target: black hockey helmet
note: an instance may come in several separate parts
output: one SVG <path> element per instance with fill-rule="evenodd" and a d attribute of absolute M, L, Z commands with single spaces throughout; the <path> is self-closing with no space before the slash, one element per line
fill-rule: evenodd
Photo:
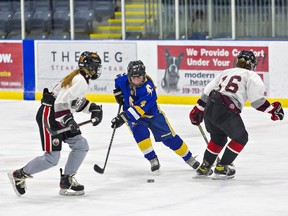
<path fill-rule="evenodd" d="M 101 74 L 101 70 L 102 66 L 101 64 L 101 60 L 97 53 L 93 52 L 85 51 L 80 55 L 78 63 L 79 68 L 85 68 L 89 70 L 88 73 L 91 79 L 94 80 L 98 79 L 99 78 Z"/>
<path fill-rule="evenodd" d="M 251 70 L 255 70 L 257 63 L 256 57 L 255 56 L 253 52 L 251 51 L 242 50 L 242 52 L 241 50 L 237 57 L 236 63 L 237 65 L 238 60 L 244 58 L 246 61 L 247 68 L 246 66 L 246 68 Z"/>
<path fill-rule="evenodd" d="M 136 60 L 138 61 L 131 61 L 128 65 L 127 69 L 129 78 L 131 77 L 135 77 L 142 76 L 146 75 L 145 67 L 142 61 L 140 60 Z"/>

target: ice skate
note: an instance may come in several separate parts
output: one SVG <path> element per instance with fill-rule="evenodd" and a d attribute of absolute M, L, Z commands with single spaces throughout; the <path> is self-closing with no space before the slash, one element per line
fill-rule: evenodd
<path fill-rule="evenodd" d="M 193 168 L 193 169 L 197 169 L 199 167 L 200 163 L 195 159 L 196 157 L 197 156 L 193 157 L 192 156 L 185 162 Z"/>
<path fill-rule="evenodd" d="M 217 164 L 214 170 L 214 176 L 211 178 L 214 180 L 222 180 L 234 178 L 236 171 L 232 165 L 225 165 Z"/>
<path fill-rule="evenodd" d="M 210 166 L 209 164 L 205 159 L 202 164 L 200 166 L 196 171 L 198 177 L 205 177 L 210 176 L 214 173 L 213 172 L 211 168 L 211 164 Z"/>
<path fill-rule="evenodd" d="M 16 195 L 20 197 L 21 195 L 25 194 L 26 190 L 26 178 L 31 178 L 33 177 L 29 175 L 24 172 L 23 169 L 18 169 L 20 170 L 16 170 L 11 173 L 8 173 L 8 178 L 9 178 L 13 188 L 16 194 Z"/>
<path fill-rule="evenodd" d="M 69 196 L 76 196 L 83 195 L 85 194 L 84 190 L 84 186 L 78 183 L 74 176 L 75 174 L 75 173 L 68 175 L 66 175 L 62 174 L 62 169 L 60 169 L 61 180 L 60 181 L 60 188 L 61 188 L 59 192 L 60 195 Z"/>
<path fill-rule="evenodd" d="M 152 170 L 153 174 L 160 175 L 160 164 L 158 159 L 157 157 L 151 160 L 148 161 L 151 163 L 151 172 Z"/>

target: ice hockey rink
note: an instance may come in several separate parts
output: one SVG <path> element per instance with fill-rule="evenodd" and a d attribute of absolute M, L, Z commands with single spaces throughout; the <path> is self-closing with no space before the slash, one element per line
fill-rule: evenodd
<path fill-rule="evenodd" d="M 242 114 L 249 136 L 249 142 L 235 161 L 236 175 L 232 180 L 219 181 L 210 179 L 195 179 L 195 172 L 176 154 L 161 143 L 154 143 L 154 147 L 158 155 L 161 165 L 161 176 L 151 176 L 149 162 L 145 160 L 133 139 L 127 127 L 123 126 L 116 131 L 106 169 L 104 174 L 98 174 L 93 169 L 94 163 L 103 167 L 112 133 L 110 121 L 117 114 L 118 105 L 113 103 L 103 103 L 104 116 L 102 123 L 98 126 L 86 125 L 81 127 L 83 135 L 89 141 L 90 149 L 76 176 L 78 182 L 84 185 L 86 194 L 79 197 L 66 197 L 58 195 L 60 174 L 59 168 L 64 167 L 69 151 L 68 146 L 64 144 L 60 161 L 58 165 L 41 173 L 35 174 L 33 179 L 27 179 L 27 193 L 21 197 L 17 197 L 14 192 L 7 176 L 7 172 L 20 168 L 33 158 L 42 154 L 40 139 L 35 117 L 40 101 L 17 101 L 1 100 L 0 105 L 0 128 L 1 132 L 0 157 L 0 215 L 5 216 L 15 215 L 28 216 L 49 216 L 54 215 L 87 216 L 178 216 L 182 215 L 201 216 L 288 216 L 288 159 L 287 155 L 288 149 L 287 135 L 288 131 L 288 119 L 287 115 L 282 122 L 272 122 L 269 115 L 249 107 L 245 107 Z M 160 105 L 174 129 L 188 145 L 194 156 L 198 154 L 198 158 L 201 162 L 206 144 L 198 128 L 190 123 L 188 116 L 192 106 L 186 105 Z M 76 118 L 78 122 L 88 120 L 90 115 L 77 113 Z M 155 178 L 155 183 L 146 183 L 149 178 Z"/>

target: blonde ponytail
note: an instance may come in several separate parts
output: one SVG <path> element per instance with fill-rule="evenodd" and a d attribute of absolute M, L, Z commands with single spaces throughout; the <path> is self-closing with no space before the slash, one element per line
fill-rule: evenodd
<path fill-rule="evenodd" d="M 154 83 L 154 82 L 150 76 L 146 74 L 146 76 L 145 76 L 147 80 L 151 81 L 154 87 L 153 86 L 154 90 L 157 88 L 155 84 Z"/>
<path fill-rule="evenodd" d="M 70 73 L 70 74 L 63 78 L 62 82 L 61 83 L 61 88 L 65 88 L 68 87 L 68 88 L 72 86 L 72 81 L 74 77 L 80 73 L 80 70 L 78 69 L 75 70 Z"/>

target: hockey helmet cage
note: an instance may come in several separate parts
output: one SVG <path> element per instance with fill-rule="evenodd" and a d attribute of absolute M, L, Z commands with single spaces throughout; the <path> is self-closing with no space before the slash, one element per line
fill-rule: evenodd
<path fill-rule="evenodd" d="M 86 51 L 80 55 L 78 63 L 79 68 L 85 68 L 89 70 L 89 74 L 91 79 L 94 80 L 98 79 L 100 77 L 101 73 L 102 66 L 101 64 L 101 60 L 97 53 L 96 52 L 92 52 Z"/>
<path fill-rule="evenodd" d="M 128 65 L 127 69 L 129 78 L 132 77 L 137 77 L 146 75 L 145 67 L 142 61 L 140 60 L 136 60 L 138 61 L 131 61 Z"/>
<path fill-rule="evenodd" d="M 252 69 L 250 70 L 255 70 L 255 69 L 257 65 L 257 61 L 255 56 L 253 52 L 251 51 L 242 50 L 239 54 L 238 54 L 236 63 L 239 61 L 237 60 L 244 58 L 246 61 L 247 66 L 250 68 Z"/>

